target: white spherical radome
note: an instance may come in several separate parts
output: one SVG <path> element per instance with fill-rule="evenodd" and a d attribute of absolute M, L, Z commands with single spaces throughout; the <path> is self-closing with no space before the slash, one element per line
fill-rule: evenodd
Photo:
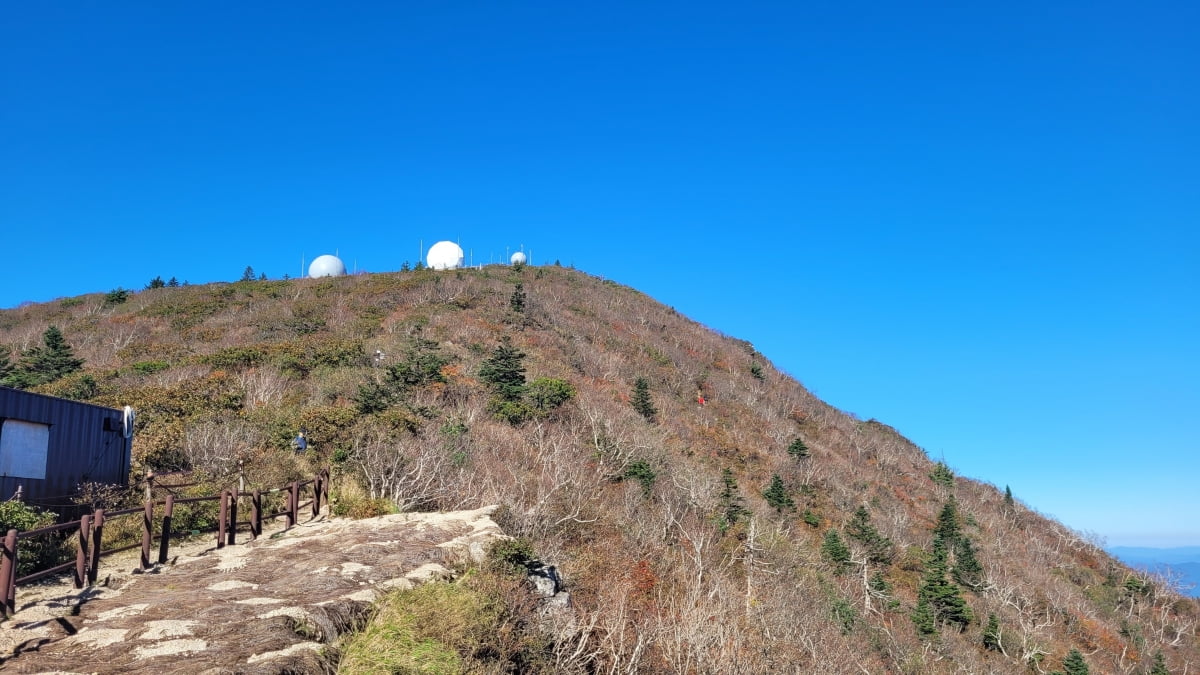
<path fill-rule="evenodd" d="M 344 263 L 337 256 L 325 254 L 320 256 L 313 260 L 309 267 L 308 274 L 310 278 L 316 278 L 345 275 L 346 271 Z"/>
<path fill-rule="evenodd" d="M 430 269 L 441 270 L 457 269 L 462 267 L 464 256 L 462 248 L 456 243 L 449 241 L 440 241 L 432 246 L 429 250 L 426 257 L 426 264 Z"/>
<path fill-rule="evenodd" d="M 516 251 L 518 252 L 513 253 L 510 259 L 510 263 L 513 265 L 524 265 L 527 261 L 527 257 L 525 253 L 520 251 Z"/>

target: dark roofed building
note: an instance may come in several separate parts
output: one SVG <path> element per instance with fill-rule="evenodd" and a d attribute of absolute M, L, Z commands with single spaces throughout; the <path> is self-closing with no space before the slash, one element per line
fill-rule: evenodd
<path fill-rule="evenodd" d="M 54 509 L 69 504 L 80 483 L 93 482 L 123 484 L 127 483 L 131 456 L 132 418 L 121 410 L 0 386 L 0 500 L 10 499 L 21 486 L 24 501 Z"/>

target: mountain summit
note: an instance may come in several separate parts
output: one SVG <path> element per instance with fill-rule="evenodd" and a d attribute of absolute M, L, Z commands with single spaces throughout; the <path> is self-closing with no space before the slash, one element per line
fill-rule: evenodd
<path fill-rule="evenodd" d="M 857 419 L 819 400 L 747 343 L 709 330 L 633 289 L 570 268 L 520 266 L 150 288 L 137 293 L 87 295 L 0 312 L 0 341 L 16 359 L 54 325 L 84 367 L 37 386 L 37 391 L 138 410 L 133 474 L 187 469 L 213 484 L 247 483 L 271 485 L 309 465 L 331 463 L 338 478 L 336 512 L 364 515 L 389 509 L 454 510 L 501 504 L 494 519 L 556 569 L 572 599 L 572 617 L 522 662 L 527 670 L 570 672 L 895 672 L 1181 672 L 1200 661 L 1196 635 L 1200 606 L 1164 581 L 1123 565 L 1089 540 L 993 486 L 954 474 L 884 423 Z"/>

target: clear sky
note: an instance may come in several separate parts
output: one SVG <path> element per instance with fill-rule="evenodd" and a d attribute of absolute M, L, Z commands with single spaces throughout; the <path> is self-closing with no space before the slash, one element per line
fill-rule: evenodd
<path fill-rule="evenodd" d="M 301 261 L 336 251 L 353 269 L 391 272 L 439 239 L 459 240 L 476 263 L 498 261 L 522 244 L 538 265 L 558 261 L 638 288 L 715 329 L 745 339 L 827 401 L 843 409 L 890 424 L 960 473 L 1005 487 L 1034 508 L 1117 545 L 1200 545 L 1200 57 L 1200 4 L 1193 2 L 1039 2 L 1004 3 L 704 2 L 412 2 L 9 3 L 0 24 L 0 307 L 145 284 L 157 275 L 198 283 L 239 278 L 247 264 L 273 278 L 301 273 Z"/>

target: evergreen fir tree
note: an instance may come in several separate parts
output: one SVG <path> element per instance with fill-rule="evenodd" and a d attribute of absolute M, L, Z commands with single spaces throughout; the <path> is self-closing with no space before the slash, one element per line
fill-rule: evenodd
<path fill-rule="evenodd" d="M 719 504 L 721 511 L 718 517 L 720 526 L 723 531 L 736 524 L 742 517 L 748 513 L 732 472 L 729 468 L 724 468 L 722 474 L 722 491 L 719 496 Z"/>
<path fill-rule="evenodd" d="M 255 272 L 252 267 L 248 265 L 245 269 L 242 276 L 240 280 L 243 281 L 253 281 L 257 278 Z"/>
<path fill-rule="evenodd" d="M 1011 508 L 1014 504 L 1014 498 L 1010 487 L 1006 484 L 1004 501 L 1006 506 Z"/>
<path fill-rule="evenodd" d="M 166 283 L 162 280 L 161 276 L 157 276 L 149 282 L 146 287 L 148 289 L 154 289 L 161 288 L 165 287 Z"/>
<path fill-rule="evenodd" d="M 525 311 L 525 307 L 526 295 L 523 289 L 523 283 L 517 283 L 510 299 L 510 308 L 515 312 L 522 315 Z"/>
<path fill-rule="evenodd" d="M 648 381 L 643 377 L 639 377 L 635 382 L 634 390 L 631 400 L 631 404 L 637 412 L 643 416 L 647 421 L 652 423 L 656 421 L 657 410 L 652 401 L 650 395 Z"/>
<path fill-rule="evenodd" d="M 797 460 L 802 460 L 809 457 L 809 449 L 801 438 L 797 437 L 787 448 L 788 453 Z"/>
<path fill-rule="evenodd" d="M 1161 650 L 1155 652 L 1152 666 L 1149 675 L 1171 675 L 1166 665 L 1164 656 Z"/>
<path fill-rule="evenodd" d="M 84 361 L 74 357 L 73 353 L 58 327 L 52 325 L 43 334 L 44 347 L 34 347 L 23 353 L 20 360 L 8 377 L 12 387 L 27 388 L 55 381 L 66 375 L 81 369 Z"/>
<path fill-rule="evenodd" d="M 181 286 L 176 277 L 172 276 L 168 281 L 166 285 L 173 288 Z"/>
<path fill-rule="evenodd" d="M 982 635 L 982 641 L 984 648 L 993 651 L 1001 651 L 1001 641 L 999 623 L 997 615 L 991 612 L 988 617 L 988 621 Z"/>
<path fill-rule="evenodd" d="M 524 392 L 526 380 L 523 362 L 525 354 L 512 345 L 509 337 L 505 336 L 489 358 L 484 361 L 479 370 L 480 377 L 490 385 L 497 397 L 507 401 L 519 401 Z"/>
<path fill-rule="evenodd" d="M 961 630 L 973 620 L 973 614 L 963 598 L 959 588 L 947 578 L 947 553 L 945 545 L 941 538 L 935 535 L 933 545 L 933 551 L 927 564 L 925 573 L 918 591 L 918 598 L 926 602 L 933 614 L 936 623 L 940 625 L 952 625 Z"/>
<path fill-rule="evenodd" d="M 795 503 L 789 495 L 781 477 L 777 474 L 773 474 L 771 482 L 768 488 L 764 491 L 763 496 L 771 507 L 775 508 L 777 512 L 782 512 L 783 508 L 792 509 L 795 507 Z"/>
<path fill-rule="evenodd" d="M 105 296 L 105 305 L 114 305 L 121 304 L 127 301 L 129 296 L 129 291 L 119 287 L 108 292 Z"/>
<path fill-rule="evenodd" d="M 936 483 L 948 489 L 953 488 L 954 484 L 954 474 L 944 462 L 938 461 L 930 474 L 930 478 Z"/>
<path fill-rule="evenodd" d="M 402 272 L 407 272 L 411 270 L 411 268 L 409 263 L 407 260 L 402 263 L 400 270 Z"/>
<path fill-rule="evenodd" d="M 1066 675 L 1089 675 L 1090 671 L 1082 655 L 1078 650 L 1072 648 L 1063 662 L 1063 667 Z"/>
<path fill-rule="evenodd" d="M 938 634 L 936 618 L 927 598 L 919 594 L 917 603 L 910 615 L 918 634 L 923 637 L 932 637 Z"/>
<path fill-rule="evenodd" d="M 983 583 L 983 569 L 975 555 L 973 546 L 969 538 L 961 535 L 954 546 L 955 562 L 952 571 L 952 575 L 956 582 L 972 590 L 977 590 Z"/>
<path fill-rule="evenodd" d="M 0 385 L 7 385 L 7 381 L 9 377 L 14 371 L 14 367 L 9 358 L 9 351 L 7 347 L 0 348 Z"/>
<path fill-rule="evenodd" d="M 837 574 L 841 574 L 848 568 L 850 561 L 850 551 L 836 530 L 830 529 L 826 534 L 821 548 L 822 556 L 833 565 Z"/>
<path fill-rule="evenodd" d="M 894 554 L 894 546 L 891 540 L 879 533 L 870 522 L 870 516 L 865 506 L 860 505 L 851 518 L 846 527 L 846 535 L 863 545 L 866 549 L 868 561 L 879 564 L 890 564 Z"/>
<path fill-rule="evenodd" d="M 960 535 L 960 531 L 958 519 L 957 502 L 952 494 L 943 507 L 938 517 L 938 522 L 934 531 L 934 535 L 941 538 L 944 544 L 948 546 L 953 546 L 957 541 Z"/>
<path fill-rule="evenodd" d="M 268 280 L 268 278 L 265 272 L 264 272 L 260 274 L 258 278 L 260 281 L 264 281 Z"/>

